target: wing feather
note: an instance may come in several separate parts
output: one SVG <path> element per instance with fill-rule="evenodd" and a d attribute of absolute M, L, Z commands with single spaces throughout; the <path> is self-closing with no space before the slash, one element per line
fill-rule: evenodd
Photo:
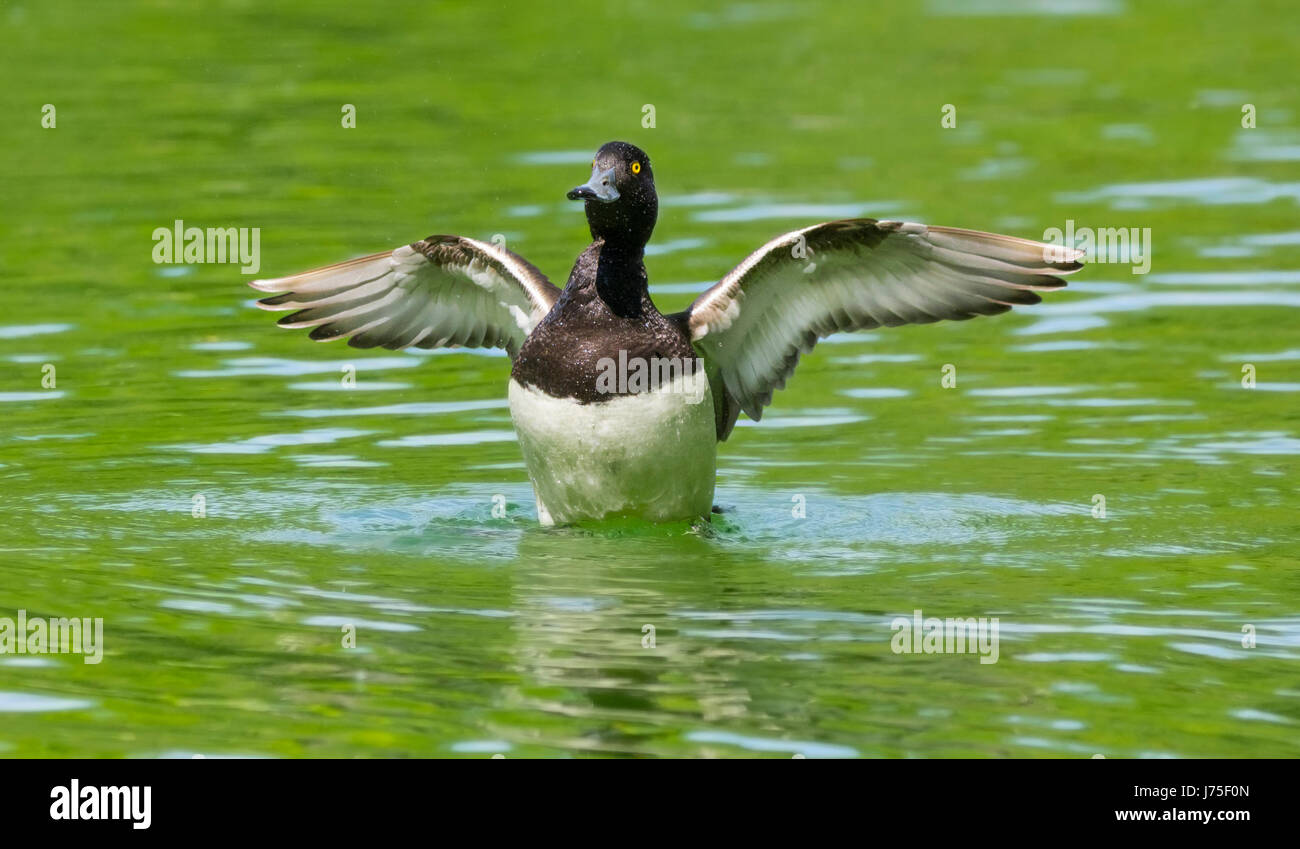
<path fill-rule="evenodd" d="M 398 350 L 414 346 L 504 347 L 513 357 L 527 336 L 553 306 L 560 292 L 540 271 L 517 255 L 495 245 L 457 236 L 437 235 L 388 252 L 374 254 L 286 277 L 253 281 L 252 287 L 264 292 L 281 293 L 260 300 L 257 305 L 267 310 L 295 310 L 277 323 L 285 328 L 312 328 L 309 337 L 320 342 L 348 337 L 350 345 L 361 348 L 382 347 Z"/>
<path fill-rule="evenodd" d="M 1015 306 L 1039 303 L 1039 292 L 1061 288 L 1066 284 L 1054 275 L 1071 273 L 1081 267 L 1082 252 L 1019 238 L 962 229 L 874 219 L 849 219 L 810 226 L 778 236 L 750 255 L 717 284 L 701 294 L 682 317 L 696 345 L 715 368 L 725 390 L 725 407 L 719 416 L 719 439 L 727 438 L 739 409 L 757 421 L 776 390 L 783 387 L 800 359 L 821 338 L 836 332 L 1000 314 Z"/>

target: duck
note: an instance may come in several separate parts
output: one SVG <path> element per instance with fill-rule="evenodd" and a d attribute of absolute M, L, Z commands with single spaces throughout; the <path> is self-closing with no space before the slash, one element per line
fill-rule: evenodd
<path fill-rule="evenodd" d="M 741 412 L 757 423 L 805 354 L 829 334 L 994 315 L 1042 301 L 1039 292 L 1063 288 L 1061 276 L 1082 268 L 1082 251 L 1010 236 L 902 221 L 855 218 L 817 223 L 778 235 L 751 253 L 680 312 L 663 314 L 650 298 L 645 252 L 659 217 L 653 166 L 644 149 L 614 140 L 597 149 L 588 181 L 567 191 L 567 199 L 582 202 L 592 241 L 578 256 L 563 288 L 505 245 L 454 235 L 435 235 L 389 250 L 289 276 L 252 281 L 262 309 L 293 312 L 277 321 L 282 328 L 309 329 L 309 339 L 324 342 L 345 339 L 355 348 L 503 348 L 512 362 L 507 389 L 510 412 L 542 525 L 567 525 L 622 516 L 664 523 L 712 519 L 718 448 L 730 436 Z"/>

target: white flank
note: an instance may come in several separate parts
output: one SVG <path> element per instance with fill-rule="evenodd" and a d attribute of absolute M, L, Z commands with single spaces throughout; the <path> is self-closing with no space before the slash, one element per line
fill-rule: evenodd
<path fill-rule="evenodd" d="M 716 438 L 713 404 L 705 372 L 699 368 L 694 374 L 677 377 L 671 384 L 654 392 L 620 396 L 598 403 L 582 404 L 572 399 L 557 399 L 511 380 L 508 391 L 511 413 L 536 497 L 540 522 L 547 525 L 613 516 L 635 516 L 659 522 L 706 516 L 711 512 L 716 467 Z"/>

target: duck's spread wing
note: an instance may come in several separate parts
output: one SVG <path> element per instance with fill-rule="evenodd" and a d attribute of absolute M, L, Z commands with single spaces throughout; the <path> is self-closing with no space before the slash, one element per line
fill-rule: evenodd
<path fill-rule="evenodd" d="M 504 347 L 513 357 L 531 331 L 550 309 L 560 292 L 540 271 L 514 253 L 491 244 L 457 236 L 436 235 L 407 246 L 287 277 L 254 281 L 250 284 L 259 291 L 284 293 L 259 300 L 258 305 L 267 310 L 296 310 L 277 323 L 286 328 L 313 328 L 309 337 L 320 342 L 347 337 L 351 346 L 362 348 Z"/>
<path fill-rule="evenodd" d="M 718 437 L 725 440 L 740 409 L 755 420 L 793 371 L 801 355 L 810 351 L 819 339 L 835 332 L 998 314 L 1018 305 L 1039 303 L 1038 291 L 1063 287 L 1065 282 L 1054 276 L 1080 269 L 1082 252 L 1007 236 L 904 222 L 854 219 L 824 223 L 787 233 L 767 243 L 695 300 L 684 316 L 693 341 L 718 373 L 725 390 L 718 421 Z"/>

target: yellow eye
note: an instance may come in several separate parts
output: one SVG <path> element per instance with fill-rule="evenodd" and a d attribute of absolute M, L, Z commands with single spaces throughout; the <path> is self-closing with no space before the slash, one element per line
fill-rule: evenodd
<path fill-rule="evenodd" d="M 639 174 L 641 170 L 641 164 L 634 161 L 631 166 L 631 170 L 633 174 Z"/>

